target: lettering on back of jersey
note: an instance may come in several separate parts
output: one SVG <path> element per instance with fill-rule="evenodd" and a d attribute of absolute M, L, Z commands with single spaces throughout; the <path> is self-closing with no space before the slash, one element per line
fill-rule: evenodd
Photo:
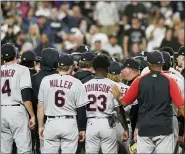
<path fill-rule="evenodd" d="M 10 69 L 6 70 L 1 70 L 1 78 L 12 77 L 14 76 L 15 72 L 15 70 L 13 69 Z"/>
<path fill-rule="evenodd" d="M 111 88 L 109 85 L 103 84 L 88 84 L 86 85 L 85 86 L 86 92 L 94 91 L 98 91 L 102 92 L 109 93 L 109 92 Z"/>
<path fill-rule="evenodd" d="M 70 89 L 73 84 L 72 82 L 61 80 L 50 80 L 50 87 L 59 87 L 63 88 Z"/>

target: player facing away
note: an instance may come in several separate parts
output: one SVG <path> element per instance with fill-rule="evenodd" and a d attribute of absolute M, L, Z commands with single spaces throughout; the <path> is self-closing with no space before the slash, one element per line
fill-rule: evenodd
<path fill-rule="evenodd" d="M 39 101 L 38 106 L 38 110 L 37 117 L 38 115 L 39 132 L 40 138 L 44 140 L 44 147 L 43 153 L 59 153 L 60 148 L 62 153 L 75 153 L 77 149 L 78 140 L 84 141 L 85 137 L 85 133 L 86 121 L 86 113 L 85 106 L 88 102 L 87 93 L 86 95 L 85 89 L 81 81 L 71 76 L 72 70 L 73 61 L 72 56 L 66 54 L 59 57 L 59 68 L 58 66 L 59 73 L 51 75 L 44 77 L 41 83 L 39 91 L 38 100 Z M 80 134 L 77 125 L 76 115 L 79 119 Z M 47 118 L 44 129 L 44 115 L 46 114 Z"/>
<path fill-rule="evenodd" d="M 118 102 L 114 99 L 112 94 L 111 91 L 111 85 L 116 84 L 115 82 L 107 78 L 108 68 L 110 64 L 110 61 L 108 56 L 101 54 L 103 55 L 97 55 L 93 60 L 93 67 L 95 71 L 95 78 L 89 81 L 84 84 L 90 103 L 86 106 L 88 121 L 87 119 L 86 138 L 86 143 L 85 147 L 86 151 L 87 154 L 92 153 L 98 153 L 101 147 L 102 154 L 103 153 L 117 153 L 118 151 L 116 132 L 115 122 L 113 116 L 114 115 L 116 109 L 118 117 L 122 125 L 126 131 L 124 132 L 123 139 L 127 139 L 128 137 L 128 127 L 124 113 L 124 110 L 120 110 L 120 108 Z"/>
<path fill-rule="evenodd" d="M 2 56 L 5 63 L 1 67 L 1 154 L 6 153 L 12 153 L 12 145 L 14 140 L 16 144 L 18 153 L 31 153 L 32 150 L 31 135 L 30 129 L 33 129 L 35 125 L 35 117 L 31 101 L 31 82 L 29 69 L 16 63 L 16 49 L 14 45 L 7 43 L 1 47 Z M 29 114 L 31 118 L 29 122 Z"/>

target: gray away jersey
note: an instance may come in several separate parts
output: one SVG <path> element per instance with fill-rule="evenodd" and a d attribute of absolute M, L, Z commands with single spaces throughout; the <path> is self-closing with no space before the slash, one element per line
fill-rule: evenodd
<path fill-rule="evenodd" d="M 31 82 L 29 69 L 27 67 L 14 63 L 12 64 L 6 65 L 2 65 L 1 68 L 1 105 L 10 105 L 23 103 L 22 99 L 21 90 L 25 88 L 31 88 Z"/>
<path fill-rule="evenodd" d="M 53 116 L 72 115 L 77 115 L 76 111 L 76 107 L 77 108 L 81 107 L 89 103 L 85 89 L 81 81 L 69 75 L 66 75 L 55 74 L 44 77 L 43 79 L 40 86 L 39 93 L 38 97 L 39 103 L 44 103 L 44 105 L 45 115 L 49 116 Z"/>
<path fill-rule="evenodd" d="M 84 84 L 85 89 L 88 95 L 89 103 L 86 108 L 87 108 L 87 117 L 107 117 L 114 114 L 115 112 L 114 108 L 118 106 L 119 106 L 119 104 L 114 98 L 111 92 L 111 86 L 115 84 L 116 85 L 119 87 L 119 85 L 115 82 L 107 78 L 94 78 Z"/>

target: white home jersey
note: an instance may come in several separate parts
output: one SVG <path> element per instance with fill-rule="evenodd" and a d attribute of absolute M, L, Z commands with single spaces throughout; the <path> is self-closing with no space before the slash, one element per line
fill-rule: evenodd
<path fill-rule="evenodd" d="M 27 67 L 14 63 L 12 64 L 6 65 L 2 65 L 1 68 L 1 105 L 11 105 L 23 103 L 22 99 L 21 90 L 25 88 L 31 88 L 31 82 L 29 69 Z"/>
<path fill-rule="evenodd" d="M 175 68 L 170 67 L 169 71 L 173 74 L 179 78 L 183 81 L 184 81 L 184 78 L 181 74 L 181 73 L 174 69 Z M 147 67 L 146 67 L 142 70 L 141 75 L 143 75 L 150 72 L 149 68 Z"/>
<path fill-rule="evenodd" d="M 119 106 L 119 104 L 113 96 L 111 92 L 111 86 L 113 85 L 117 85 L 119 88 L 119 85 L 115 82 L 107 78 L 94 78 L 84 84 L 85 89 L 88 95 L 89 102 L 90 102 L 87 106 L 87 117 L 107 117 L 114 114 L 115 113 L 114 111 L 115 107 Z"/>
<path fill-rule="evenodd" d="M 39 103 L 44 103 L 44 105 L 45 115 L 50 116 L 54 116 L 73 115 L 77 115 L 76 110 L 76 108 L 82 107 L 88 103 L 87 93 L 86 95 L 85 89 L 81 81 L 75 78 L 70 75 L 66 75 L 55 74 L 44 77 L 43 79 L 40 86 L 39 93 L 38 97 Z"/>

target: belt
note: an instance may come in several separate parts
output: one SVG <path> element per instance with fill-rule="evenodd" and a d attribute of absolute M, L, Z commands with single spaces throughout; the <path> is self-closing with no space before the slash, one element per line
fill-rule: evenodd
<path fill-rule="evenodd" d="M 110 117 L 98 117 L 94 116 L 96 117 L 88 117 L 88 119 L 93 119 L 91 118 L 98 119 L 108 118 Z"/>
<path fill-rule="evenodd" d="M 47 116 L 47 118 L 55 119 L 59 118 L 60 120 L 60 118 L 69 119 L 74 119 L 75 117 L 76 116 L 69 115 L 66 115 L 62 116 Z"/>
<path fill-rule="evenodd" d="M 20 104 L 14 104 L 12 105 L 0 105 L 3 106 L 7 107 L 10 106 L 20 106 Z"/>

